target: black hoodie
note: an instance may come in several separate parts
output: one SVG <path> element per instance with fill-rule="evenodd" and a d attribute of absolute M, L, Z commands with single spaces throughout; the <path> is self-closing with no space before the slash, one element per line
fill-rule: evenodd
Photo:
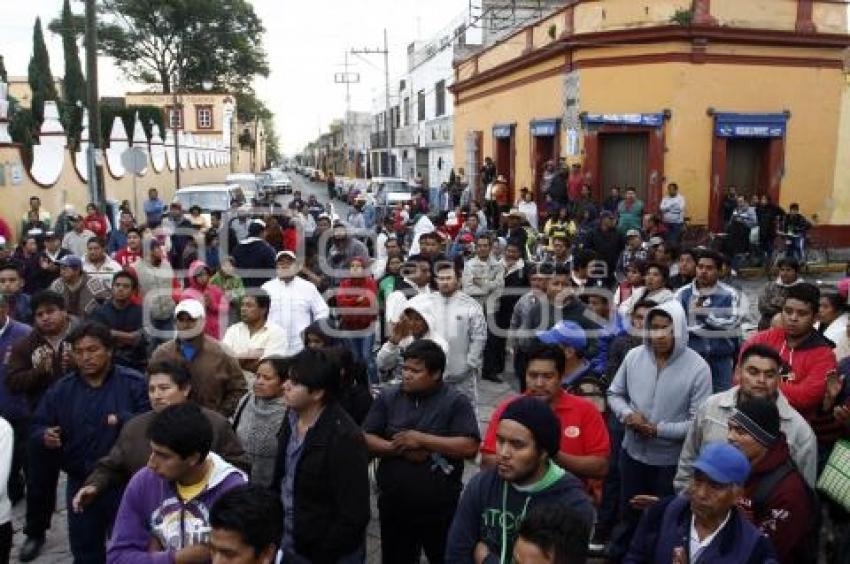
<path fill-rule="evenodd" d="M 549 504 L 556 504 L 570 508 L 591 530 L 595 517 L 595 512 L 581 482 L 571 474 L 558 468 L 555 472 L 564 473 L 550 485 L 534 492 L 524 492 L 500 478 L 495 468 L 481 472 L 472 478 L 464 490 L 448 535 L 445 564 L 467 564 L 473 561 L 473 553 L 478 542 L 485 542 L 491 554 L 484 560 L 485 564 L 498 564 L 502 551 L 502 538 L 504 533 L 507 542 L 504 551 L 505 557 L 512 560 L 513 546 L 521 520 L 534 507 Z"/>

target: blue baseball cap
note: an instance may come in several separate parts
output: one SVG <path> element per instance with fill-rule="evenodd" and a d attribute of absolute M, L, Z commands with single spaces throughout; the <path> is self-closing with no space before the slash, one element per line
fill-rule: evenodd
<path fill-rule="evenodd" d="M 695 470 L 699 470 L 705 474 L 713 481 L 720 484 L 730 484 L 743 485 L 749 475 L 751 468 L 749 461 L 741 451 L 728 443 L 714 442 L 705 446 L 693 466 Z"/>
<path fill-rule="evenodd" d="M 570 321 L 562 321 L 547 331 L 542 331 L 537 333 L 537 338 L 544 343 L 564 346 L 572 348 L 579 351 L 584 351 L 587 345 L 587 340 L 584 329 L 579 325 Z"/>
<path fill-rule="evenodd" d="M 82 267 L 82 262 L 81 258 L 74 255 L 67 255 L 56 262 L 61 266 L 79 269 L 83 268 Z"/>

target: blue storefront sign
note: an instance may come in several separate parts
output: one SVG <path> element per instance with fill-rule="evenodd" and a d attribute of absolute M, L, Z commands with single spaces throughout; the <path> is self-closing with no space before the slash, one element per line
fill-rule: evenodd
<path fill-rule="evenodd" d="M 715 113 L 715 135 L 724 138 L 747 137 L 764 137 L 769 138 L 784 137 L 787 125 L 787 116 L 783 113 Z"/>
<path fill-rule="evenodd" d="M 538 137 L 549 136 L 556 136 L 558 129 L 558 120 L 554 119 L 549 119 L 547 120 L 535 120 L 530 123 L 531 131 L 532 136 Z"/>
<path fill-rule="evenodd" d="M 497 138 L 510 138 L 513 130 L 513 124 L 502 124 L 493 126 L 493 136 Z"/>
<path fill-rule="evenodd" d="M 646 113 L 624 114 L 593 114 L 589 113 L 583 115 L 583 121 L 585 125 L 627 125 L 651 127 L 661 127 L 664 121 L 664 117 L 663 113 Z"/>

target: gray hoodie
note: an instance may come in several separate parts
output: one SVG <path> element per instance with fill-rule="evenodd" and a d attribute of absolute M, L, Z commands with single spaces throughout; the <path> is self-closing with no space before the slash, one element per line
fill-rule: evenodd
<path fill-rule="evenodd" d="M 659 371 L 652 348 L 648 341 L 648 329 L 644 336 L 644 344 L 631 350 L 626 356 L 607 392 L 610 407 L 620 421 L 624 422 L 627 416 L 635 412 L 641 413 L 652 423 L 657 425 L 657 437 L 646 438 L 630 429 L 626 430 L 623 447 L 632 458 L 643 463 L 656 466 L 673 466 L 677 465 L 683 443 L 699 406 L 711 395 L 711 377 L 710 368 L 702 357 L 688 347 L 688 329 L 684 311 L 679 303 L 673 300 L 653 308 L 647 315 L 648 321 L 654 311 L 663 311 L 672 318 L 674 331 L 674 349 L 665 367 Z"/>
<path fill-rule="evenodd" d="M 388 340 L 381 347 L 377 354 L 376 361 L 377 368 L 383 375 L 382 380 L 397 380 L 401 378 L 402 356 L 405 349 L 416 339 L 410 336 L 402 340 L 397 345 Z M 433 311 L 420 301 L 410 300 L 405 306 L 403 311 L 409 309 L 416 311 L 424 320 L 429 329 L 421 338 L 433 341 L 439 345 L 448 356 L 449 350 L 446 339 L 435 331 L 436 323 Z"/>
<path fill-rule="evenodd" d="M 481 306 L 475 299 L 460 291 L 456 291 L 452 296 L 446 297 L 439 293 L 416 296 L 408 302 L 408 307 L 415 307 L 430 311 L 433 315 L 434 325 L 429 324 L 430 329 L 444 338 L 448 344 L 447 363 L 443 381 L 450 383 L 462 382 L 479 373 L 483 363 L 483 351 L 487 336 L 487 323 Z"/>

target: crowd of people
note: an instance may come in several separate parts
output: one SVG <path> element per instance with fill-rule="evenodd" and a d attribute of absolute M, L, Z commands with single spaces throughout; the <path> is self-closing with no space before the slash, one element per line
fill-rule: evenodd
<path fill-rule="evenodd" d="M 426 197 L 385 210 L 360 197 L 346 217 L 298 191 L 284 204 L 205 215 L 149 193 L 140 218 L 124 207 L 115 224 L 93 204 L 83 216 L 68 206 L 55 221 L 34 197 L 15 247 L 11 231 L 0 246 L 0 487 L 0 562 L 8 562 L 12 551 L 11 506 L 26 503 L 24 538 L 16 557 L 26 563 L 41 554 L 54 516 L 60 472 L 65 474 L 69 542 L 75 563 L 213 562 L 364 563 L 372 494 L 376 492 L 382 561 L 390 564 L 428 561 L 454 563 L 575 563 L 594 555 L 614 563 L 810 562 L 824 547 L 837 562 L 850 554 L 850 520 L 843 497 L 814 491 L 820 476 L 840 463 L 841 439 L 850 435 L 850 329 L 845 312 L 849 282 L 826 289 L 803 280 L 799 262 L 789 256 L 758 298 L 759 331 L 745 336 L 747 301 L 731 271 L 730 256 L 686 244 L 686 201 L 672 182 L 661 202 L 644 204 L 632 188 L 596 203 L 579 168 L 563 172 L 550 162 L 538 197 L 526 190 L 511 204 L 490 159 L 482 170 L 484 202 L 453 188 L 433 211 Z M 479 392 L 483 380 L 511 385 L 517 393 L 507 393 L 481 429 Z"/>

